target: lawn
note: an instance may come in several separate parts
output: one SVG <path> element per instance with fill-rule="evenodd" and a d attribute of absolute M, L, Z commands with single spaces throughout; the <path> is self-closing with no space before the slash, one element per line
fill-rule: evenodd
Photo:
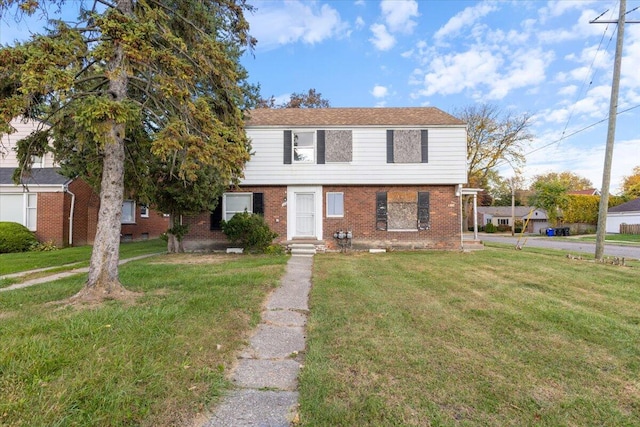
<path fill-rule="evenodd" d="M 300 382 L 300 412 L 302 425 L 309 426 L 597 426 L 640 426 L 640 291 L 637 268 L 595 264 L 589 261 L 567 259 L 564 253 L 517 251 L 505 248 L 489 248 L 473 253 L 419 252 L 375 254 L 330 254 L 316 256 L 308 326 L 308 348 Z"/>
<path fill-rule="evenodd" d="M 279 283 L 287 256 L 234 256 L 220 255 L 161 255 L 128 263 L 120 267 L 120 278 L 127 288 L 143 294 L 134 305 L 108 302 L 98 307 L 70 307 L 58 303 L 77 292 L 86 280 L 84 275 L 15 291 L 0 293 L 0 425 L 21 426 L 77 425 L 82 426 L 154 426 L 191 425 L 196 414 L 207 409 L 230 385 L 224 377 L 248 335 L 260 320 L 261 305 L 269 291 Z"/>
<path fill-rule="evenodd" d="M 78 247 L 72 247 L 51 251 L 37 251 L 17 253 L 0 254 L 0 276 L 13 273 L 35 269 L 53 267 L 58 267 L 65 264 L 84 263 L 80 266 L 87 266 L 91 256 L 92 246 L 80 246 Z M 123 259 L 145 254 L 150 253 L 158 253 L 166 251 L 167 243 L 159 239 L 145 241 L 125 243 L 120 245 L 120 258 Z"/>

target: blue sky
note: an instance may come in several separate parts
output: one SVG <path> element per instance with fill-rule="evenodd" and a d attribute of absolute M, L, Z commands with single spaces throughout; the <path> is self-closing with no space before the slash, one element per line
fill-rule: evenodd
<path fill-rule="evenodd" d="M 477 103 L 489 103 L 516 114 L 526 113 L 532 116 L 532 131 L 537 138 L 524 148 L 528 160 L 524 170 L 525 177 L 547 172 L 568 170 L 590 179 L 597 188 L 601 186 L 616 32 L 616 24 L 588 24 L 606 10 L 602 19 L 617 19 L 618 1 L 563 0 L 559 1 L 426 1 L 404 0 L 274 1 L 249 0 L 257 10 L 248 16 L 252 34 L 259 40 L 255 51 L 242 59 L 253 83 L 260 83 L 264 97 L 288 98 L 289 94 L 315 88 L 336 107 L 371 107 L 434 106 L 449 112 Z M 623 177 L 640 164 L 640 23 L 625 26 L 625 37 L 619 109 L 629 111 L 619 114 L 614 152 L 611 191 L 616 193 Z M 38 31 L 42 24 L 36 22 L 17 25 L 6 15 L 0 22 L 0 43 L 5 44 L 25 37 L 28 31 Z M 627 0 L 627 11 L 640 6 L 640 0 Z M 628 15 L 627 19 L 640 20 L 639 8 Z M 513 174 L 508 164 L 500 170 L 505 177 Z"/>
<path fill-rule="evenodd" d="M 336 107 L 369 107 L 434 106 L 449 112 L 477 103 L 489 103 L 516 114 L 527 113 L 533 116 L 531 129 L 537 138 L 525 148 L 527 155 L 526 177 L 545 172 L 569 170 L 590 179 L 597 188 L 601 186 L 616 32 L 615 24 L 588 24 L 590 20 L 608 10 L 602 19 L 617 19 L 618 1 L 419 1 L 409 0 L 343 1 L 254 1 L 257 11 L 248 17 L 258 45 L 252 55 L 246 55 L 243 60 L 253 83 L 260 83 L 263 95 L 286 99 L 290 93 L 315 88 Z M 616 192 L 623 176 L 640 164 L 640 24 L 626 24 L 619 109 L 633 109 L 618 116 L 611 191 Z M 627 0 L 627 11 L 640 6 L 640 0 Z M 561 138 L 603 120 L 606 120 L 568 138 Z M 514 175 L 507 164 L 500 172 L 505 176 Z M 626 18 L 640 20 L 639 9 Z"/>

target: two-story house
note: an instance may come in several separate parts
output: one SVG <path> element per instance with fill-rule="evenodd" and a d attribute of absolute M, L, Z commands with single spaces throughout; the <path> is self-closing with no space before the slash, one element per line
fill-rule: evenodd
<path fill-rule="evenodd" d="M 309 241 L 335 248 L 337 243 L 334 234 L 339 231 L 351 232 L 353 246 L 361 248 L 427 248 L 460 249 L 462 244 L 461 188 L 467 181 L 466 156 L 466 123 L 436 108 L 419 108 L 338 108 L 316 109 L 262 109 L 251 111 L 246 124 L 246 132 L 251 140 L 253 153 L 239 188 L 233 188 L 224 194 L 215 212 L 184 218 L 184 223 L 190 225 L 190 231 L 184 240 L 186 249 L 207 249 L 226 246 L 226 239 L 220 228 L 220 219 L 229 220 L 235 213 L 245 211 L 263 214 L 270 227 L 279 235 L 277 242 Z"/>
<path fill-rule="evenodd" d="M 10 123 L 17 130 L 13 134 L 3 135 L 0 141 L 0 221 L 18 222 L 34 232 L 38 240 L 42 242 L 52 241 L 56 246 L 66 246 L 92 244 L 95 236 L 100 201 L 99 197 L 86 182 L 80 179 L 71 179 L 62 175 L 51 153 L 47 153 L 42 157 L 33 159 L 32 173 L 29 177 L 22 180 L 21 185 L 16 185 L 12 180 L 12 175 L 18 165 L 15 148 L 16 142 L 27 136 L 42 124 L 32 121 L 16 119 Z M 123 201 L 121 234 L 123 240 L 141 240 L 158 237 L 168 229 L 168 218 L 133 200 Z"/>

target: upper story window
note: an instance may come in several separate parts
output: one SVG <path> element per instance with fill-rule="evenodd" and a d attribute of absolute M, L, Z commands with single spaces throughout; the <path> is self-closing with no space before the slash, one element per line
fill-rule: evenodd
<path fill-rule="evenodd" d="M 32 168 L 43 168 L 44 166 L 44 156 L 37 156 L 33 155 L 35 156 L 31 156 L 31 164 Z"/>
<path fill-rule="evenodd" d="M 131 200 L 124 200 L 122 206 L 121 224 L 131 224 L 135 223 L 135 201 Z"/>
<path fill-rule="evenodd" d="M 293 131 L 293 159 L 295 163 L 315 163 L 315 131 Z"/>

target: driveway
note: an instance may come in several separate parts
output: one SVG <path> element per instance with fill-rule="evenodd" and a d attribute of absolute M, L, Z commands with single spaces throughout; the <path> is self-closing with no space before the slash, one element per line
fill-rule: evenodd
<path fill-rule="evenodd" d="M 536 235 L 534 236 L 529 236 L 525 243 L 525 247 L 537 247 L 561 250 L 573 253 L 586 253 L 592 256 L 595 254 L 595 243 L 572 239 L 541 236 Z M 604 256 L 617 257 L 623 257 L 627 259 L 640 259 L 640 245 L 632 246 L 605 242 L 604 251 Z M 483 241 L 511 244 L 515 246 L 519 238 L 506 235 L 479 233 L 479 238 Z M 520 242 L 521 246 L 525 238 L 522 238 Z"/>

